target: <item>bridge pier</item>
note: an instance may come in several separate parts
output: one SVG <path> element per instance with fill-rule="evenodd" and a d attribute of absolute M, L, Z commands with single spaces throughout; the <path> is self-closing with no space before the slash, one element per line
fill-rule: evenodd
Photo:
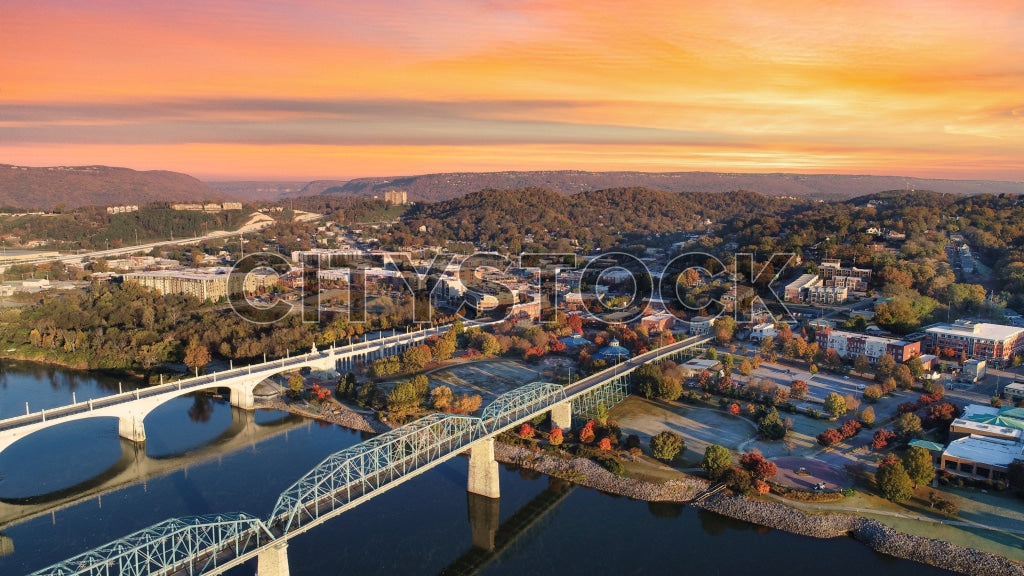
<path fill-rule="evenodd" d="M 494 457 L 494 438 L 485 438 L 473 444 L 470 450 L 468 481 L 467 489 L 469 493 L 496 499 L 500 497 L 498 464 Z"/>
<path fill-rule="evenodd" d="M 500 519 L 500 498 L 490 498 L 469 492 L 467 493 L 468 515 L 471 528 L 473 546 L 486 551 L 493 551 L 495 547 L 495 541 Z"/>
<path fill-rule="evenodd" d="M 556 426 L 566 432 L 570 431 L 572 422 L 572 405 L 571 401 L 566 401 L 552 405 L 550 412 L 551 423 L 552 427 Z"/>
<path fill-rule="evenodd" d="M 255 410 L 255 403 L 253 389 L 247 385 L 242 389 L 232 387 L 230 390 L 230 405 L 245 410 Z"/>
<path fill-rule="evenodd" d="M 283 540 L 266 547 L 259 552 L 257 558 L 257 576 L 290 576 L 287 554 L 287 542 Z"/>
<path fill-rule="evenodd" d="M 130 413 L 127 415 L 119 417 L 118 422 L 118 430 L 119 436 L 137 443 L 144 443 L 146 439 L 146 435 L 144 425 L 143 418 L 135 414 Z"/>

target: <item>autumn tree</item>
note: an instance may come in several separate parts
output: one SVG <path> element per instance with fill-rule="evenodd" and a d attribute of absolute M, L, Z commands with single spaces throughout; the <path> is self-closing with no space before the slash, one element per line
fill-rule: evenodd
<path fill-rule="evenodd" d="M 796 400 L 802 400 L 807 394 L 809 389 L 807 383 L 802 380 L 793 380 L 790 386 L 790 397 Z"/>
<path fill-rule="evenodd" d="M 756 479 L 764 480 L 773 477 L 777 472 L 777 466 L 772 462 L 766 459 L 759 450 L 755 449 L 743 455 L 740 459 L 740 466 L 751 474 Z"/>
<path fill-rule="evenodd" d="M 882 383 L 887 379 L 893 376 L 895 367 L 895 359 L 887 354 L 883 354 L 878 360 L 876 364 L 874 378 L 877 383 Z"/>
<path fill-rule="evenodd" d="M 478 394 L 468 395 L 470 394 L 461 394 L 453 401 L 451 411 L 452 413 L 461 414 L 471 414 L 479 410 L 482 404 L 482 396 Z"/>
<path fill-rule="evenodd" d="M 528 423 L 523 423 L 519 428 L 517 434 L 522 439 L 532 439 L 535 435 L 535 431 L 533 427 Z"/>
<path fill-rule="evenodd" d="M 892 431 L 887 429 L 880 429 L 874 433 L 871 445 L 873 450 L 880 450 L 884 448 L 892 441 L 896 438 L 896 434 Z"/>
<path fill-rule="evenodd" d="M 432 408 L 439 411 L 444 412 L 448 411 L 451 407 L 454 399 L 454 395 L 449 387 L 442 385 L 436 387 L 430 391 L 430 403 Z"/>
<path fill-rule="evenodd" d="M 833 420 L 846 413 L 847 407 L 845 400 L 842 396 L 835 392 L 831 392 L 824 398 L 824 410 L 831 416 Z"/>
<path fill-rule="evenodd" d="M 581 443 L 588 444 L 592 443 L 595 439 L 595 422 L 592 419 L 583 426 L 578 435 L 579 440 Z"/>
<path fill-rule="evenodd" d="M 903 502 L 911 498 L 913 491 L 913 482 L 899 459 L 890 454 L 878 467 L 875 477 L 877 486 L 883 497 L 894 502 Z"/>
<path fill-rule="evenodd" d="M 867 427 L 871 427 L 874 423 L 876 419 L 875 411 L 874 411 L 873 407 L 869 406 L 863 409 L 860 413 L 859 419 L 862 424 Z"/>
<path fill-rule="evenodd" d="M 292 399 L 297 399 L 301 397 L 304 390 L 305 382 L 301 374 L 296 372 L 290 375 L 287 381 L 289 389 L 288 394 Z"/>
<path fill-rule="evenodd" d="M 865 401 L 871 403 L 875 403 L 882 397 L 883 393 L 882 389 L 880 386 L 872 384 L 868 386 L 863 390 L 862 395 Z"/>
<path fill-rule="evenodd" d="M 413 372 L 421 370 L 432 359 L 433 355 L 429 346 L 421 344 L 408 349 L 401 354 L 401 368 L 407 372 Z"/>
<path fill-rule="evenodd" d="M 708 475 L 711 479 L 717 481 L 725 470 L 731 465 L 732 459 L 731 452 L 723 446 L 715 444 L 706 447 L 700 466 Z"/>
<path fill-rule="evenodd" d="M 421 402 L 426 400 L 429 393 L 429 380 L 426 375 L 418 374 L 412 377 L 409 382 L 412 384 L 417 395 Z"/>
<path fill-rule="evenodd" d="M 910 390 L 914 382 L 914 377 L 908 365 L 906 364 L 901 364 L 896 366 L 893 372 L 893 378 L 895 379 L 895 383 L 898 388 L 902 390 Z"/>
<path fill-rule="evenodd" d="M 680 452 L 685 451 L 685 442 L 682 436 L 676 433 L 669 431 L 663 431 L 651 437 L 650 446 L 652 454 L 655 458 L 668 462 L 672 461 Z"/>
<path fill-rule="evenodd" d="M 904 454 L 902 458 L 903 466 L 913 483 L 915 488 L 920 485 L 927 485 L 935 478 L 935 470 L 932 457 L 929 451 L 923 447 L 915 446 L 910 446 Z"/>
<path fill-rule="evenodd" d="M 551 431 L 548 438 L 549 444 L 553 446 L 558 446 L 562 444 L 564 440 L 564 434 L 561 428 L 557 427 L 553 427 Z"/>
<path fill-rule="evenodd" d="M 860 354 L 855 357 L 854 363 L 854 370 L 861 375 L 865 374 L 870 368 L 870 361 L 868 357 L 864 354 Z"/>
<path fill-rule="evenodd" d="M 186 346 L 183 362 L 191 371 L 195 372 L 200 369 L 204 370 L 206 366 L 212 359 L 208 347 L 202 344 L 195 337 L 189 341 L 187 348 Z"/>

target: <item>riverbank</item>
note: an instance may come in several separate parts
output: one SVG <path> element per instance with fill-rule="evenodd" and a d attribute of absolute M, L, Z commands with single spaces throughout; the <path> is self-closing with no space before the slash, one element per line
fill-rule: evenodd
<path fill-rule="evenodd" d="M 374 433 L 381 433 L 389 431 L 391 427 L 377 420 L 371 412 L 358 412 L 338 403 L 331 403 L 325 408 L 318 408 L 313 406 L 286 402 L 279 397 L 275 397 L 267 399 L 258 399 L 257 406 L 261 408 L 284 411 L 304 417 L 321 421 L 333 423 L 343 427 L 358 431 Z"/>
<path fill-rule="evenodd" d="M 822 539 L 851 536 L 877 552 L 930 565 L 971 576 L 1024 576 L 1024 565 L 1002 556 L 960 546 L 944 541 L 902 533 L 877 521 L 849 514 L 837 513 L 812 514 L 780 503 L 719 494 L 701 501 L 697 506 L 720 515 L 796 534 Z M 645 501 L 691 502 L 695 496 L 707 488 L 709 483 L 701 478 L 689 477 L 660 484 L 616 476 L 592 460 L 581 458 L 564 458 L 518 446 L 495 443 L 495 457 L 498 461 L 516 465 L 550 475 L 568 479 L 581 485 L 618 495 Z"/>

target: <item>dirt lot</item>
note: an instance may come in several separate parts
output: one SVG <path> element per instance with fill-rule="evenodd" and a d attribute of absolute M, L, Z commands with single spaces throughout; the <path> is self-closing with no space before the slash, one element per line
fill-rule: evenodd
<path fill-rule="evenodd" d="M 731 416 L 715 409 L 676 404 L 656 403 L 635 395 L 629 397 L 611 410 L 610 417 L 618 421 L 624 435 L 637 434 L 646 449 L 653 435 L 665 430 L 673 431 L 683 436 L 686 442 L 686 453 L 680 456 L 686 465 L 696 466 L 702 458 L 705 448 L 711 444 L 719 444 L 734 450 L 756 434 L 756 426 L 746 419 Z"/>

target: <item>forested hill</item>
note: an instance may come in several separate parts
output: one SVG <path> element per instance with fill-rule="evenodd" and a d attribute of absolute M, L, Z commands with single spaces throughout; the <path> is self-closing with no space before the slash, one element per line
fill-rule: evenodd
<path fill-rule="evenodd" d="M 961 195 L 1024 193 L 1024 182 L 925 179 L 894 176 L 846 175 L 757 174 L 694 172 L 657 173 L 633 172 L 536 171 L 532 172 L 511 171 L 482 173 L 445 173 L 398 177 L 354 179 L 343 184 L 330 185 L 326 183 L 293 194 L 299 196 L 317 193 L 368 197 L 379 196 L 392 189 L 406 190 L 409 200 L 435 202 L 455 198 L 484 189 L 514 189 L 541 188 L 565 195 L 604 189 L 640 187 L 677 192 L 701 191 L 708 192 L 728 192 L 734 190 L 753 190 L 764 195 L 839 200 L 886 190 L 924 189 Z"/>
<path fill-rule="evenodd" d="M 71 208 L 87 205 L 143 204 L 158 201 L 196 202 L 222 199 L 225 195 L 212 189 L 200 181 L 185 174 L 167 171 L 137 171 L 129 169 L 103 166 L 57 167 L 25 167 L 0 164 L 0 206 L 51 210 L 60 205 Z"/>
<path fill-rule="evenodd" d="M 420 205 L 409 211 L 393 231 L 397 244 L 443 244 L 447 241 L 473 241 L 499 247 L 535 242 L 543 246 L 551 247 L 570 238 L 584 245 L 607 247 L 615 245 L 618 234 L 673 232 L 704 229 L 708 221 L 719 222 L 741 215 L 778 214 L 808 202 L 769 197 L 750 192 L 712 193 L 704 192 L 678 193 L 640 188 L 625 188 L 585 192 L 569 196 L 538 188 L 513 190 L 485 190 L 447 201 Z"/>

